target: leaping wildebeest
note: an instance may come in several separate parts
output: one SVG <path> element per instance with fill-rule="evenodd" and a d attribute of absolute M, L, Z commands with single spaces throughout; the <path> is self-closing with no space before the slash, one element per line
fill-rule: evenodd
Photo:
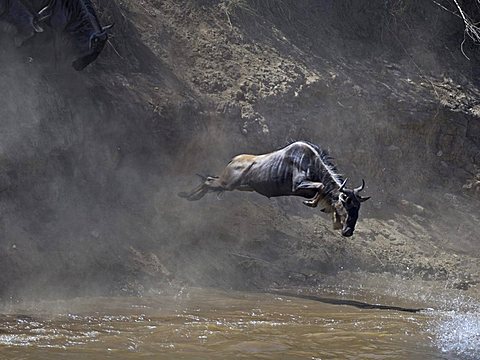
<path fill-rule="evenodd" d="M 244 154 L 234 157 L 225 168 L 219 177 L 213 176 L 203 177 L 204 182 L 190 192 L 180 192 L 179 196 L 192 201 L 200 199 L 209 192 L 218 192 L 238 190 L 245 191 L 254 191 L 268 197 L 289 196 L 299 196 L 309 199 L 302 202 L 309 207 L 317 207 L 320 202 L 323 212 L 332 213 L 334 229 L 341 230 L 342 235 L 347 237 L 352 236 L 357 222 L 361 203 L 369 199 L 371 197 L 362 197 L 359 193 L 364 189 L 365 183 L 363 179 L 360 187 L 353 189 L 346 188 L 347 179 L 342 178 L 327 153 L 314 144 L 304 141 L 297 141 L 281 149 L 267 154 L 257 155 Z"/>

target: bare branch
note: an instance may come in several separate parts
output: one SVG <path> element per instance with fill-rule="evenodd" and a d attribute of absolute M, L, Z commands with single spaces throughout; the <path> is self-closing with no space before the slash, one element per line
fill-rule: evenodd
<path fill-rule="evenodd" d="M 467 36 L 471 38 L 475 43 L 480 44 L 480 28 L 464 10 L 459 3 L 458 0 L 451 0 L 457 9 L 458 13 L 452 11 L 444 6 L 438 2 L 434 0 L 431 1 L 444 10 L 462 19 L 465 28 L 464 31 L 464 38 L 460 45 L 462 54 L 469 60 L 471 59 L 466 55 L 464 49 L 464 45 L 466 41 Z M 476 0 L 477 1 L 480 5 L 480 0 Z"/>

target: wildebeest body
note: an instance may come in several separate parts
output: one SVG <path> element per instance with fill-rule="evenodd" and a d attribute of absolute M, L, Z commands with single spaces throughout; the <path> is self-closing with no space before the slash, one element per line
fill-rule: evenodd
<path fill-rule="evenodd" d="M 286 148 L 269 154 L 256 156 L 255 159 L 250 160 L 240 181 L 243 186 L 248 187 L 259 193 L 268 197 L 289 196 L 299 196 L 307 198 L 311 198 L 315 196 L 318 191 L 314 188 L 303 188 L 299 187 L 302 181 L 321 182 L 321 175 L 318 170 L 320 159 L 317 155 L 318 151 L 309 144 L 295 143 Z M 233 163 L 243 160 L 244 154 L 233 159 Z"/>
<path fill-rule="evenodd" d="M 268 197 L 287 196 L 298 196 L 310 199 L 304 201 L 305 206 L 316 207 L 320 202 L 324 211 L 333 213 L 334 228 L 342 228 L 342 236 L 352 236 L 358 216 L 359 204 L 369 198 L 361 198 L 359 193 L 364 187 L 363 180 L 361 187 L 351 190 L 345 188 L 346 181 L 338 173 L 329 156 L 317 146 L 305 141 L 297 141 L 286 147 L 270 153 L 261 155 L 253 155 L 245 154 L 234 157 L 224 169 L 219 177 L 204 177 L 204 183 L 188 193 L 182 192 L 178 195 L 189 200 L 198 200 L 210 191 L 218 192 L 236 190 L 257 192 Z"/>

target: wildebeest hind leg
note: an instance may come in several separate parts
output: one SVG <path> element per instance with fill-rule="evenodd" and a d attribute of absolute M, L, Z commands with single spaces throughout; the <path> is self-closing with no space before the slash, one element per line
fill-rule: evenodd
<path fill-rule="evenodd" d="M 185 192 L 182 192 L 178 193 L 179 198 L 180 197 L 185 198 L 190 201 L 195 201 L 200 199 L 207 193 L 209 189 L 205 184 L 201 184 L 201 185 L 194 189 L 190 192 L 189 193 Z"/>
<path fill-rule="evenodd" d="M 242 191 L 253 192 L 254 190 L 251 186 L 247 185 L 242 185 L 235 187 L 235 190 Z"/>

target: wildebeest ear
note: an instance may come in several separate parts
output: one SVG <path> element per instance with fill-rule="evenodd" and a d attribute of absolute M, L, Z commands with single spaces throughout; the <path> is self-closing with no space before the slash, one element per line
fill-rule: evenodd
<path fill-rule="evenodd" d="M 357 195 L 357 199 L 361 202 L 364 202 L 370 199 L 372 197 L 368 196 L 370 197 L 361 197 Z"/>
<path fill-rule="evenodd" d="M 348 180 L 348 178 L 345 178 L 339 189 L 340 194 L 341 193 L 345 191 L 344 190 L 346 184 Z"/>

